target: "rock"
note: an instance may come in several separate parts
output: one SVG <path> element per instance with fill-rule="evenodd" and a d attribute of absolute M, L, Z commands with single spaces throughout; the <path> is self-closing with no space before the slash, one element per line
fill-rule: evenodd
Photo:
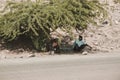
<path fill-rule="evenodd" d="M 105 25 L 109 23 L 108 21 L 101 22 L 103 23 L 101 24 Z"/>
<path fill-rule="evenodd" d="M 20 53 L 24 52 L 24 49 L 20 48 L 21 49 L 18 49 L 19 54 Z"/>
<path fill-rule="evenodd" d="M 88 53 L 89 52 L 85 51 L 81 53 L 84 55 L 87 55 Z"/>
<path fill-rule="evenodd" d="M 23 56 L 20 56 L 20 58 L 23 58 Z"/>
<path fill-rule="evenodd" d="M 29 57 L 35 57 L 37 55 L 33 54 L 30 54 Z"/>
<path fill-rule="evenodd" d="M 115 24 L 118 25 L 120 23 L 116 20 L 115 19 Z"/>
<path fill-rule="evenodd" d="M 56 53 L 54 51 L 50 51 L 49 53 L 50 55 L 54 55 Z"/>
<path fill-rule="evenodd" d="M 110 47 L 111 50 L 115 49 L 113 48 L 115 47 Z"/>

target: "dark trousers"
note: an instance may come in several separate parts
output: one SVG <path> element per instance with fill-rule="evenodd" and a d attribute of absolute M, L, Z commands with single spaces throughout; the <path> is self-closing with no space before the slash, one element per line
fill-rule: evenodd
<path fill-rule="evenodd" d="M 87 45 L 88 44 L 84 44 L 79 47 L 78 44 L 75 44 L 74 48 L 72 49 L 76 52 L 83 52 L 83 50 Z"/>

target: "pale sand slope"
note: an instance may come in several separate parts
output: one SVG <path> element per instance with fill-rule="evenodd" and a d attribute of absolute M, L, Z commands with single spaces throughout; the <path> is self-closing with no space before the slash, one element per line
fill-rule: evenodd
<path fill-rule="evenodd" d="M 106 24 L 108 25 L 102 25 L 102 27 L 98 28 L 93 28 L 93 27 L 91 28 L 90 26 L 90 30 L 89 28 L 87 32 L 86 30 L 86 36 L 87 34 L 86 41 L 94 47 L 98 49 L 107 51 L 120 50 L 120 4 L 114 4 L 112 1 L 114 0 L 107 0 L 109 2 L 106 2 L 110 5 L 107 6 L 108 8 L 109 13 L 109 17 L 111 21 L 112 25 Z M 104 0 L 100 0 L 102 1 Z M 92 31 L 94 32 L 91 32 Z"/>

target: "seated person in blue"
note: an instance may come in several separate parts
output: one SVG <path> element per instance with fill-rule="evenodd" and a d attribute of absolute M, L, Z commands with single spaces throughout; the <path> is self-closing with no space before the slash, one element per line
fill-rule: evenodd
<path fill-rule="evenodd" d="M 76 52 L 83 52 L 83 49 L 88 45 L 83 41 L 83 37 L 79 35 L 79 38 L 76 40 L 75 41 L 73 44 L 73 50 Z"/>

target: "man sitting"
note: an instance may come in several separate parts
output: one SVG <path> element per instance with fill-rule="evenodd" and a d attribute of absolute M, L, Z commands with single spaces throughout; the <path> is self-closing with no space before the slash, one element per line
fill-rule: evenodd
<path fill-rule="evenodd" d="M 76 52 L 83 52 L 84 48 L 87 46 L 89 46 L 83 41 L 83 37 L 79 35 L 79 38 L 76 40 L 75 41 L 73 44 L 73 50 Z"/>
<path fill-rule="evenodd" d="M 46 47 L 46 48 L 48 52 L 49 50 L 51 55 L 52 53 L 50 52 L 58 53 L 60 52 L 60 48 L 58 38 L 52 38 L 47 42 Z"/>

